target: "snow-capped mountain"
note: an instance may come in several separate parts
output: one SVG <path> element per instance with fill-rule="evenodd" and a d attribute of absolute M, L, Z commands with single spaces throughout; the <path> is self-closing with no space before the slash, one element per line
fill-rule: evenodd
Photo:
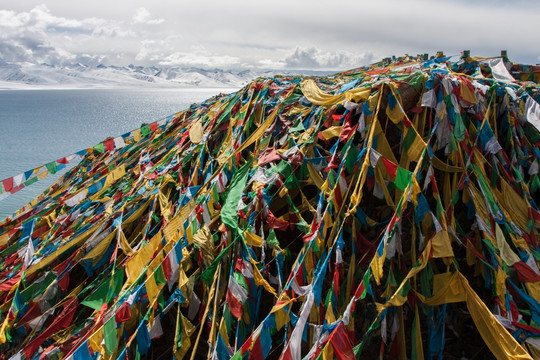
<path fill-rule="evenodd" d="M 6 63 L 0 59 L 0 89 L 35 88 L 97 88 L 120 87 L 164 87 L 168 88 L 181 87 L 224 88 L 240 88 L 255 78 L 261 76 L 271 76 L 281 71 L 252 69 L 230 70 L 172 67 L 144 66 L 137 66 L 89 65 L 79 63 L 67 64 L 60 66 L 56 65 L 23 63 L 18 64 Z M 310 73 L 314 75 L 319 73 L 308 71 L 280 72 L 286 74 L 305 74 Z"/>

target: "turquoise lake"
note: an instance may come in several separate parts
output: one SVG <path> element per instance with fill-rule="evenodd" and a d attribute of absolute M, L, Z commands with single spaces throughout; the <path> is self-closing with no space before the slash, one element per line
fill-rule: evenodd
<path fill-rule="evenodd" d="M 234 89 L 82 89 L 79 90 L 0 90 L 0 180 L 10 177 L 92 146 L 110 136 L 115 137 L 140 127 L 141 123 L 149 123 L 161 119 L 185 109 L 194 103 L 200 102 L 220 93 L 231 93 Z M 36 183 L 5 199 L 0 202 L 0 221 L 29 202 L 61 176 L 63 171 Z"/>

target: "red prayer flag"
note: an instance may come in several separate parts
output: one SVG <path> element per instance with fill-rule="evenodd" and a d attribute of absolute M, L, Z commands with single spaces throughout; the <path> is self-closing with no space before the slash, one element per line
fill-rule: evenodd
<path fill-rule="evenodd" d="M 21 271 L 10 279 L 0 284 L 0 291 L 8 291 L 20 280 L 22 273 L 22 271 Z"/>
<path fill-rule="evenodd" d="M 271 162 L 276 161 L 281 159 L 281 158 L 277 153 L 274 147 L 270 147 L 266 149 L 260 154 L 258 161 L 258 166 L 263 166 Z"/>
<path fill-rule="evenodd" d="M 251 359 L 264 359 L 264 356 L 261 342 L 260 335 L 255 341 L 250 356 Z"/>
<path fill-rule="evenodd" d="M 539 275 L 530 267 L 525 263 L 521 261 L 516 263 L 513 266 L 515 269 L 517 273 L 518 277 L 521 282 L 535 282 L 540 281 L 540 275 Z"/>
<path fill-rule="evenodd" d="M 229 309 L 232 315 L 239 319 L 242 317 L 243 310 L 243 306 L 241 302 L 233 296 L 231 292 L 228 289 L 226 297 L 227 304 L 228 302 Z"/>
<path fill-rule="evenodd" d="M 284 231 L 286 231 L 290 223 L 286 221 L 275 217 L 269 209 L 268 211 L 268 215 L 266 220 L 269 227 L 269 228 L 276 229 Z"/>
<path fill-rule="evenodd" d="M 281 359 L 282 360 L 293 360 L 293 359 L 290 348 L 288 345 L 287 348 L 284 353 Z"/>
<path fill-rule="evenodd" d="M 165 259 L 162 263 L 162 267 L 165 278 L 169 281 L 171 276 L 172 276 L 171 257 L 171 256 L 175 256 L 174 253 L 169 253 Z"/>
<path fill-rule="evenodd" d="M 70 278 L 69 276 L 69 272 L 67 272 L 58 280 L 58 284 L 61 290 L 63 291 L 67 291 L 69 287 Z"/>
<path fill-rule="evenodd" d="M 104 145 L 106 150 L 109 151 L 114 151 L 114 139 L 109 139 L 105 141 L 104 140 Z"/>
<path fill-rule="evenodd" d="M 396 177 L 397 171 L 398 166 L 391 161 L 383 157 L 380 158 L 383 160 L 384 165 L 388 172 L 391 177 L 394 178 Z"/>
<path fill-rule="evenodd" d="M 341 321 L 330 336 L 330 341 L 333 347 L 335 357 L 339 360 L 355 360 L 355 357 L 353 347 L 347 334 L 344 326 Z"/>
<path fill-rule="evenodd" d="M 7 192 L 11 192 L 11 191 L 13 187 L 13 177 L 6 179 L 2 181 L 4 189 Z"/>
<path fill-rule="evenodd" d="M 64 328 L 68 327 L 71 323 L 74 315 L 77 308 L 78 302 L 76 297 L 64 305 L 63 311 L 61 313 L 46 330 L 45 330 L 24 347 L 23 352 L 27 359 L 30 359 L 44 341 L 46 340 L 53 334 Z"/>
<path fill-rule="evenodd" d="M 115 321 L 118 323 L 126 322 L 127 321 L 131 318 L 131 314 L 129 304 L 128 302 L 124 302 L 124 303 L 117 311 L 115 315 Z"/>
<path fill-rule="evenodd" d="M 251 345 L 252 339 L 252 335 L 249 336 L 249 337 L 244 343 L 241 347 L 241 352 L 242 354 L 249 350 L 249 348 Z"/>

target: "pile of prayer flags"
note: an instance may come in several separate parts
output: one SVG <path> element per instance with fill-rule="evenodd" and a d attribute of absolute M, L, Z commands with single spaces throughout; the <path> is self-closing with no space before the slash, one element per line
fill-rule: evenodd
<path fill-rule="evenodd" d="M 79 154 L 83 159 L 29 205 L 0 224 L 0 359 L 130 359 L 172 357 L 179 359 L 350 359 L 383 357 L 388 359 L 463 358 L 531 359 L 540 357 L 540 215 L 539 204 L 540 112 L 537 68 L 510 63 L 506 58 L 471 58 L 468 54 L 455 61 L 440 56 L 429 60 L 407 56 L 324 77 L 277 76 L 257 79 L 238 92 L 212 98 L 126 136 L 109 139 Z M 2 182 L 1 193 L 9 193 L 40 174 L 35 170 Z"/>

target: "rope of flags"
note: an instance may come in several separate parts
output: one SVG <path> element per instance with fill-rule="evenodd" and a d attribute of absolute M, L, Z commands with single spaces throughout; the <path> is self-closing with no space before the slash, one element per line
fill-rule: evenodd
<path fill-rule="evenodd" d="M 172 119 L 174 114 L 166 118 L 148 124 L 144 124 L 139 128 L 114 138 L 110 138 L 92 147 L 81 150 L 75 153 L 29 170 L 12 177 L 0 181 L 0 201 L 30 185 L 45 178 L 50 174 L 54 174 L 63 169 L 69 164 L 84 157 L 88 154 L 94 151 L 98 152 L 113 151 L 117 150 L 125 146 L 127 142 L 135 142 L 148 135 L 159 127 L 163 127 L 166 123 Z"/>
<path fill-rule="evenodd" d="M 404 57 L 324 77 L 260 77 L 236 93 L 213 98 L 181 112 L 137 138 L 110 139 L 84 152 L 82 160 L 24 210 L 0 224 L 0 359 L 132 359 L 172 356 L 178 359 L 350 359 L 383 357 L 387 359 L 472 357 L 483 351 L 498 359 L 531 359 L 540 356 L 539 192 L 540 114 L 536 68 L 509 63 L 504 58 L 481 59 L 465 56 L 453 63 L 447 57 L 426 60 Z"/>

